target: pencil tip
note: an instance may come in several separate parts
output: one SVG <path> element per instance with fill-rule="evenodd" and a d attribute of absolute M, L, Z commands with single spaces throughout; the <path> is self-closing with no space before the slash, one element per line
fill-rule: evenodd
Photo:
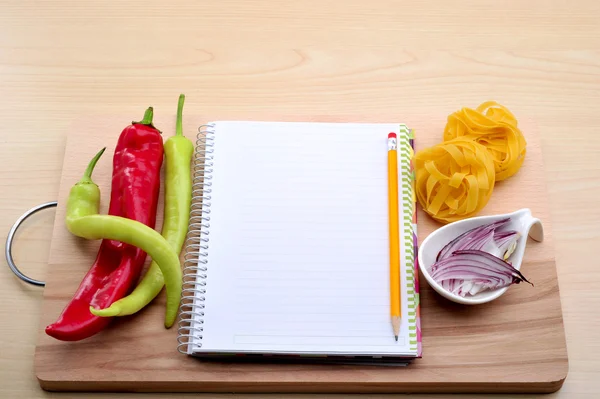
<path fill-rule="evenodd" d="M 395 340 L 397 343 L 398 339 L 398 335 L 395 335 Z"/>

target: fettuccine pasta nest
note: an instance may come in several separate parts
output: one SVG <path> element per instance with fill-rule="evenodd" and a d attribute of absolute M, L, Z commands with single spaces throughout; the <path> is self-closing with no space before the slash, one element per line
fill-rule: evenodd
<path fill-rule="evenodd" d="M 445 223 L 451 222 L 473 216 L 479 212 L 487 203 L 492 194 L 495 183 L 495 177 L 494 160 L 490 152 L 482 145 L 472 140 L 462 137 L 458 137 L 421 151 L 415 155 L 416 169 L 416 197 L 426 213 L 436 220 Z"/>
<path fill-rule="evenodd" d="M 418 201 L 427 214 L 439 222 L 448 223 L 474 216 L 485 207 L 491 196 L 495 183 L 508 178 L 517 173 L 523 163 L 526 153 L 526 142 L 514 116 L 507 108 L 493 101 L 486 101 L 475 109 L 463 108 L 449 116 L 444 132 L 444 142 L 436 146 L 421 151 L 415 155 L 416 169 L 416 180 L 415 189 Z"/>
<path fill-rule="evenodd" d="M 463 137 L 484 145 L 493 157 L 496 175 L 496 181 L 500 181 L 512 176 L 520 169 L 526 154 L 526 140 L 518 127 L 516 118 L 507 108 L 493 101 L 483 103 L 474 110 L 469 108 L 464 108 L 450 115 L 444 133 L 444 141 L 459 137 Z"/>

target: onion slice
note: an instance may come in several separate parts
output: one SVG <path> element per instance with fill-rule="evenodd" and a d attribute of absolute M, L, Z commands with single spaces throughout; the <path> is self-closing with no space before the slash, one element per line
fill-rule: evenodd
<path fill-rule="evenodd" d="M 436 262 L 452 256 L 453 252 L 459 250 L 473 249 L 480 250 L 490 243 L 494 241 L 495 230 L 505 226 L 510 220 L 510 218 L 506 218 L 501 220 L 474 228 L 460 235 L 441 249 L 436 258 Z"/>
<path fill-rule="evenodd" d="M 507 262 L 484 251 L 476 250 L 461 250 L 453 252 L 453 255 L 434 264 L 431 269 L 431 275 L 434 280 L 441 284 L 446 281 L 453 281 L 450 292 L 463 296 L 467 294 L 473 295 L 476 293 L 486 289 L 496 289 L 505 287 L 523 282 L 533 285 L 522 273 Z"/>
<path fill-rule="evenodd" d="M 462 234 L 443 247 L 436 257 L 436 262 L 431 268 L 432 277 L 445 289 L 460 296 L 474 295 L 483 290 L 500 288 L 524 281 L 529 283 L 521 273 L 512 267 L 508 260 L 516 248 L 520 235 L 516 230 L 500 231 L 510 222 L 511 218 L 507 218 L 473 228 Z"/>
<path fill-rule="evenodd" d="M 503 260 L 507 260 L 512 254 L 516 248 L 517 242 L 521 235 L 516 231 L 508 231 L 504 232 L 498 232 L 494 233 L 494 241 L 499 251 L 499 255 L 502 255 Z"/>

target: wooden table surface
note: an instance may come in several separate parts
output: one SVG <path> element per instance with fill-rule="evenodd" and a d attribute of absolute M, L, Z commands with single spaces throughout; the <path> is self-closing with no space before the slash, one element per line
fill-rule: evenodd
<path fill-rule="evenodd" d="M 178 93 L 187 94 L 186 111 L 201 114 L 269 111 L 298 115 L 396 114 L 409 119 L 428 118 L 436 121 L 441 133 L 447 114 L 492 98 L 509 107 L 518 116 L 534 121 L 542 137 L 556 254 L 571 369 L 562 390 L 550 397 L 569 398 L 596 398 L 600 392 L 600 277 L 597 250 L 600 234 L 600 26 L 600 1 L 440 1 L 347 0 L 278 2 L 266 0 L 154 1 L 2 1 L 0 2 L 0 158 L 0 237 L 3 242 L 12 223 L 27 208 L 56 198 L 68 125 L 81 114 L 129 114 L 138 119 L 140 109 L 152 104 L 158 113 L 174 113 Z M 32 372 L 42 290 L 18 283 L 2 258 L 0 272 L 0 397 L 74 397 L 78 394 L 49 394 L 40 390 Z M 23 271 L 43 280 L 54 214 L 50 209 L 25 224 L 14 247 L 15 257 Z M 89 395 L 105 398 L 121 395 Z"/>

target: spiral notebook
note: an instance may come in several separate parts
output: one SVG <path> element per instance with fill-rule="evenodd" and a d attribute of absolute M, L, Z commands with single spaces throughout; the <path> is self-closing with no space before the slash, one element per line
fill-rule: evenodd
<path fill-rule="evenodd" d="M 200 127 L 195 158 L 194 195 L 184 272 L 184 294 L 180 311 L 179 350 L 185 354 L 202 357 L 234 358 L 309 359 L 381 362 L 405 361 L 421 356 L 421 349 L 416 252 L 416 226 L 412 163 L 413 146 L 412 133 L 403 123 L 340 123 L 219 121 Z M 390 131 L 398 134 L 400 197 L 402 322 L 398 343 L 394 339 L 390 322 L 388 218 L 387 199 L 387 136 Z"/>

